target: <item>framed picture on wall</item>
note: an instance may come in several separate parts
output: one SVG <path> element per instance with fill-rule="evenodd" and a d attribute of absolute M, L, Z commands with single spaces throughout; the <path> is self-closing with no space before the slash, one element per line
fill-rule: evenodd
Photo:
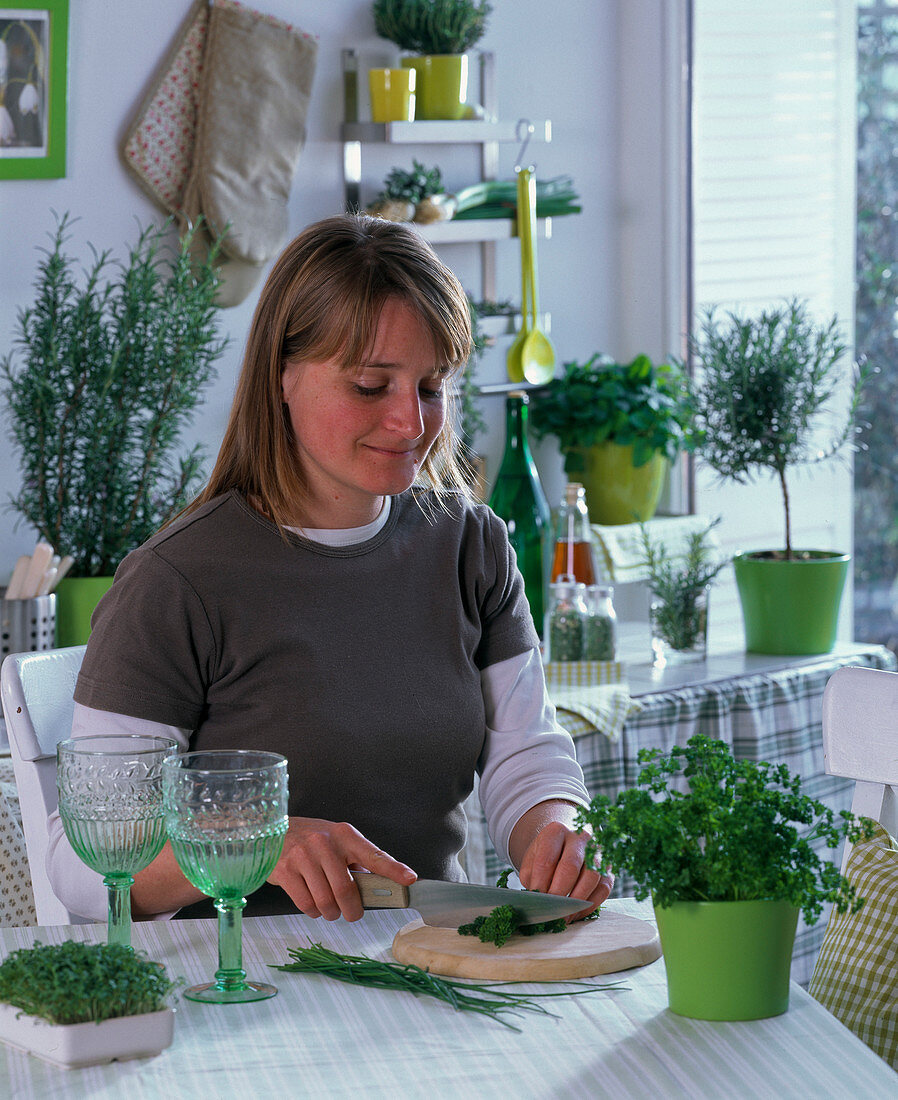
<path fill-rule="evenodd" d="M 19 0 L 10 4 L 0 0 L 0 179 L 63 178 L 66 170 L 66 132 L 68 0 Z"/>

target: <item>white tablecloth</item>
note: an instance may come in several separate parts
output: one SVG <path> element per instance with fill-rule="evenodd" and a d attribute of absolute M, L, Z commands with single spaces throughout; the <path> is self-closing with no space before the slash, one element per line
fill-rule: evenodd
<path fill-rule="evenodd" d="M 664 961 L 622 974 L 627 988 L 545 1002 L 557 1016 L 521 1015 L 517 1033 L 479 1015 L 456 1012 L 435 1000 L 350 986 L 322 977 L 272 971 L 267 964 L 288 962 L 287 949 L 312 939 L 341 952 L 387 958 L 393 934 L 409 919 L 404 912 L 369 913 L 357 924 L 328 923 L 298 916 L 249 919 L 244 924 L 244 964 L 251 977 L 266 975 L 280 990 L 274 999 L 247 1005 L 209 1006 L 183 1000 L 178 1004 L 173 1047 L 153 1058 L 79 1070 L 58 1070 L 23 1053 L 0 1047 L 0 1096 L 85 1100 L 193 1100 L 237 1096 L 244 1100 L 294 1098 L 421 1100 L 589 1100 L 594 1097 L 791 1098 L 898 1096 L 898 1076 L 801 988 L 793 984 L 790 1010 L 780 1017 L 747 1023 L 711 1023 L 678 1017 L 667 1010 Z M 209 979 L 217 964 L 214 921 L 176 921 L 135 924 L 134 941 L 189 982 Z M 68 938 L 102 939 L 102 926 L 0 929 L 0 950 Z M 612 906 L 650 918 L 650 908 L 619 900 Z M 535 990 L 570 987 L 529 985 L 515 988 Z"/>

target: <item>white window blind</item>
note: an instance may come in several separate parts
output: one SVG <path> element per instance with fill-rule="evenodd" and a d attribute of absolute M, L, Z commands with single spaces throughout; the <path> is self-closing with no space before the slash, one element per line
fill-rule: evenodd
<path fill-rule="evenodd" d="M 853 0 L 693 0 L 692 235 L 693 302 L 696 312 L 712 305 L 753 313 L 791 297 L 804 298 L 821 321 L 838 314 L 849 345 L 853 334 L 856 4 Z M 717 485 L 714 474 L 697 465 L 695 510 L 724 517 L 720 537 L 728 551 L 773 548 L 783 545 L 782 506 L 778 486 L 766 481 L 747 488 Z M 851 476 L 846 464 L 802 470 L 791 476 L 795 546 L 851 550 Z M 712 628 L 741 629 L 735 586 L 727 573 L 712 595 Z M 845 595 L 842 634 L 850 632 L 850 595 Z"/>

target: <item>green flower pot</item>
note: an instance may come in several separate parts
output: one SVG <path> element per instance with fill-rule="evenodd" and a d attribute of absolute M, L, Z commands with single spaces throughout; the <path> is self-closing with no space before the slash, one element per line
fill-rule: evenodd
<path fill-rule="evenodd" d="M 850 562 L 850 555 L 823 551 L 795 551 L 799 556 L 790 560 L 783 560 L 746 553 L 734 558 L 735 575 L 743 616 L 747 652 L 782 655 L 813 655 L 831 652 L 836 639 L 840 604 Z"/>
<path fill-rule="evenodd" d="M 465 116 L 468 84 L 468 55 L 422 55 L 403 58 L 401 62 L 402 66 L 416 70 L 416 99 L 415 120 L 429 120 L 442 119 L 459 120 Z"/>
<path fill-rule="evenodd" d="M 606 442 L 593 447 L 567 451 L 565 458 L 565 469 L 570 476 L 584 485 L 591 523 L 606 525 L 615 525 L 647 521 L 655 514 L 668 465 L 667 459 L 659 452 L 655 452 L 649 462 L 639 467 L 633 466 L 633 446 Z"/>
<path fill-rule="evenodd" d="M 113 577 L 63 578 L 56 590 L 56 640 L 58 648 L 86 644 L 91 632 L 91 616 L 98 602 L 112 585 Z"/>
<path fill-rule="evenodd" d="M 669 1008 L 676 1014 L 698 1019 L 735 1021 L 759 1019 L 782 1014 L 788 1009 L 791 959 L 799 910 L 786 901 L 683 902 L 655 910 L 667 974 Z"/>

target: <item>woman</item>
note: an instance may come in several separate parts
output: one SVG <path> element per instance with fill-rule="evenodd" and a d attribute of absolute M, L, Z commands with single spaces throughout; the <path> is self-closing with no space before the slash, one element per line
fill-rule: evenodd
<path fill-rule="evenodd" d="M 182 516 L 126 559 L 94 616 L 93 630 L 76 690 L 75 736 L 112 728 L 168 733 L 190 748 L 265 748 L 289 757 L 290 823 L 282 855 L 267 885 L 250 899 L 248 912 L 301 910 L 311 916 L 357 920 L 363 910 L 348 868 L 363 867 L 405 884 L 421 877 L 463 880 L 458 857 L 465 835 L 463 803 L 479 770 L 481 797 L 496 850 L 515 864 L 525 887 L 583 898 L 585 913 L 606 898 L 612 884 L 584 866 L 585 837 L 574 829 L 577 807 L 588 799 L 569 736 L 557 725 L 545 692 L 538 642 L 504 526 L 488 508 L 469 501 L 448 413 L 452 382 L 472 350 L 468 304 L 460 284 L 421 238 L 407 227 L 362 216 L 339 216 L 311 226 L 290 244 L 276 263 L 259 298 L 226 435 L 209 484 Z M 134 915 L 195 914 L 200 894 L 181 874 L 168 846 L 131 889 Z M 106 894 L 78 866 L 56 821 L 47 865 L 55 888 L 71 909 L 102 917 Z"/>

